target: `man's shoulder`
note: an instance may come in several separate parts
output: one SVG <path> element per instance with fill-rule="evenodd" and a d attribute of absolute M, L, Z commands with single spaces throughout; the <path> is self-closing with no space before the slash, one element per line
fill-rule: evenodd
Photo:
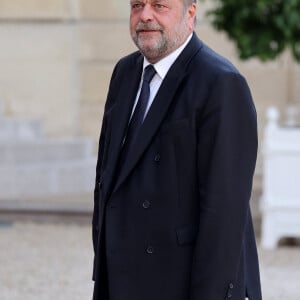
<path fill-rule="evenodd" d="M 120 59 L 119 60 L 116 65 L 117 68 L 126 68 L 135 66 L 143 61 L 143 57 L 139 51 L 136 51 L 132 53 L 125 56 Z"/>
<path fill-rule="evenodd" d="M 204 44 L 201 50 L 201 54 L 197 57 L 198 60 L 207 70 L 208 71 L 220 73 L 226 72 L 235 73 L 239 73 L 239 72 L 232 62 L 208 46 Z"/>
<path fill-rule="evenodd" d="M 111 85 L 115 80 L 119 81 L 124 79 L 124 76 L 128 76 L 126 75 L 130 73 L 128 72 L 131 71 L 139 66 L 142 66 L 143 58 L 140 52 L 138 51 L 137 51 L 121 58 L 116 64 L 113 71 L 111 78 Z"/>

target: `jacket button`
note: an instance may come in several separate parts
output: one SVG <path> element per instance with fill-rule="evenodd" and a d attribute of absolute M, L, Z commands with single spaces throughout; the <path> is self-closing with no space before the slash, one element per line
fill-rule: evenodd
<path fill-rule="evenodd" d="M 146 252 L 149 254 L 153 254 L 154 252 L 154 248 L 152 246 L 148 246 Z"/>
<path fill-rule="evenodd" d="M 151 205 L 151 203 L 147 200 L 145 201 L 144 201 L 142 205 L 144 209 L 148 209 Z"/>
<path fill-rule="evenodd" d="M 160 154 L 156 154 L 154 158 L 154 160 L 155 162 L 159 162 L 161 158 Z"/>
<path fill-rule="evenodd" d="M 233 289 L 234 287 L 233 283 L 230 283 L 229 286 L 230 289 Z"/>
<path fill-rule="evenodd" d="M 227 299 L 228 299 L 232 298 L 232 294 L 230 293 L 227 294 Z"/>

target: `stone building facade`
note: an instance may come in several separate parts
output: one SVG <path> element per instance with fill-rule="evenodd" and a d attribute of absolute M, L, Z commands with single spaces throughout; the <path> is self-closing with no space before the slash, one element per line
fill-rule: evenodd
<path fill-rule="evenodd" d="M 50 137 L 75 136 L 90 136 L 97 142 L 102 114 L 112 68 L 119 58 L 136 49 L 129 36 L 128 24 L 129 10 L 129 1 L 125 0 L 11 0 L 0 0 L 0 99 L 2 115 L 22 118 L 39 119 L 44 123 L 46 135 Z M 239 60 L 234 46 L 223 33 L 217 32 L 212 28 L 205 16 L 205 12 L 212 4 L 213 0 L 207 0 L 198 4 L 199 10 L 197 29 L 198 36 L 214 49 L 229 58 L 246 77 L 251 88 L 258 112 L 260 139 L 264 124 L 265 110 L 268 106 L 275 105 L 283 110 L 290 101 L 299 102 L 300 87 L 296 80 L 300 75 L 300 67 L 293 63 L 289 63 L 288 55 L 284 55 L 276 61 L 263 64 L 255 59 L 245 62 Z M 259 162 L 258 175 L 261 168 Z"/>

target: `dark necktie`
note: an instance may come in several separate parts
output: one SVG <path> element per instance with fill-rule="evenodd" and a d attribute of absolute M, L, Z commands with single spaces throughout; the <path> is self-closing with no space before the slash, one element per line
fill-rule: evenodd
<path fill-rule="evenodd" d="M 144 72 L 141 90 L 134 112 L 128 126 L 120 160 L 121 166 L 126 158 L 128 153 L 136 138 L 139 130 L 144 120 L 145 115 L 147 106 L 149 100 L 150 92 L 150 83 L 154 76 L 156 72 L 153 65 L 149 65 L 145 68 Z"/>

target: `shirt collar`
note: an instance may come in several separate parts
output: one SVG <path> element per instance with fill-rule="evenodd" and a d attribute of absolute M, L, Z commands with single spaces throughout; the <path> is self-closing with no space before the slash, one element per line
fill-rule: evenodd
<path fill-rule="evenodd" d="M 181 53 L 187 45 L 191 39 L 193 34 L 191 33 L 189 37 L 187 39 L 184 44 L 183 44 L 178 48 L 170 54 L 153 65 L 159 77 L 160 77 L 162 81 L 165 77 L 170 68 L 177 58 Z M 143 69 L 143 70 L 149 65 L 151 64 L 144 56 Z"/>

